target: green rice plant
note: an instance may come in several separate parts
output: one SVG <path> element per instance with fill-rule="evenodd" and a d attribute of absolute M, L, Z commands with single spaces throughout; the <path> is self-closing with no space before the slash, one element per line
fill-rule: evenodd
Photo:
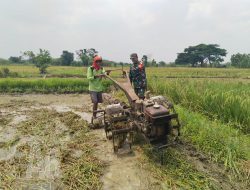
<path fill-rule="evenodd" d="M 150 68 L 146 68 L 147 74 L 147 76 L 151 77 L 156 76 L 156 77 L 160 77 L 187 78 L 185 77 L 192 78 L 200 78 L 204 77 L 211 78 L 215 77 L 218 78 L 245 78 L 250 77 L 250 73 L 249 69 L 244 69 L 224 68 L 200 68 L 180 67 L 148 67 Z"/>
<path fill-rule="evenodd" d="M 194 111 L 198 111 L 203 113 L 208 116 L 214 119 L 219 119 L 227 123 L 232 123 L 235 127 L 239 128 L 246 133 L 250 133 L 250 83 L 234 82 L 229 82 L 217 80 L 197 80 L 177 79 L 167 80 L 151 78 L 149 80 L 149 87 L 151 91 L 156 94 L 162 94 L 166 96 L 176 103 L 181 105 Z"/>
<path fill-rule="evenodd" d="M 65 78 L 70 77 L 85 78 L 87 73 L 87 67 L 82 67 L 64 66 L 51 66 L 47 68 L 47 72 L 46 77 L 49 78 Z M 39 73 L 39 69 L 33 65 L 0 65 L 0 70 L 4 68 L 8 68 L 11 73 L 15 73 L 9 77 L 18 78 L 16 77 L 23 78 L 31 78 L 42 77 L 44 76 Z M 112 72 L 112 74 L 111 75 L 116 77 L 121 75 L 119 71 L 115 71 L 117 72 Z M 106 70 L 112 69 L 116 69 L 118 68 L 105 67 Z"/>
<path fill-rule="evenodd" d="M 195 147 L 195 151 L 203 154 L 207 158 L 216 163 L 218 169 L 225 168 L 225 171 L 218 175 L 223 175 L 225 179 L 223 179 L 224 183 L 232 182 L 234 184 L 235 182 L 239 183 L 244 188 L 249 186 L 250 156 L 250 137 L 241 133 L 240 131 L 228 125 L 224 125 L 218 121 L 211 121 L 201 114 L 188 111 L 188 110 L 180 106 L 176 106 L 176 109 L 179 115 L 182 125 L 181 132 L 181 139 L 184 144 L 179 147 L 185 147 L 186 145 L 191 143 Z M 164 150 L 163 165 L 160 165 L 161 159 L 161 152 L 160 152 L 148 145 L 143 146 L 143 156 L 141 157 L 140 166 L 149 170 L 155 178 L 162 182 L 161 185 L 163 189 L 220 189 L 220 185 L 215 176 L 217 176 L 216 171 L 212 171 L 206 172 L 198 170 L 193 164 L 197 163 L 188 161 L 187 153 L 183 152 L 182 149 L 170 147 Z"/>
<path fill-rule="evenodd" d="M 177 67 L 146 67 L 147 76 L 151 77 L 155 76 L 163 78 L 167 77 L 180 78 L 193 78 L 206 77 L 210 78 L 214 77 L 225 78 L 231 78 L 235 79 L 242 78 L 250 78 L 250 73 L 249 69 L 219 68 L 199 68 Z M 47 77 L 85 77 L 87 72 L 87 67 L 60 66 L 50 66 L 47 71 L 48 71 Z M 6 67 L 12 72 L 18 73 L 18 77 L 25 77 L 23 78 L 32 77 L 40 77 L 39 70 L 33 65 L 25 65 L 19 64 L 17 65 L 11 64 L 7 65 L 0 65 L 0 69 Z M 110 73 L 114 76 L 120 76 L 119 71 Z M 122 68 L 118 66 L 119 67 L 105 67 L 106 70 L 113 69 Z M 129 67 L 125 66 L 123 70 L 129 70 Z"/>
<path fill-rule="evenodd" d="M 225 168 L 229 169 L 236 177 L 243 180 L 247 180 L 249 176 L 247 178 L 247 172 L 241 172 L 244 171 L 249 171 L 250 167 L 246 170 L 241 167 L 244 162 L 250 162 L 250 136 L 243 134 L 240 130 L 236 129 L 229 125 L 225 125 L 217 121 L 210 121 L 201 114 L 191 112 L 181 106 L 177 106 L 177 111 L 179 115 L 182 125 L 182 137 L 196 146 L 197 149 L 202 151 L 208 155 L 209 155 L 210 159 L 216 162 L 224 164 Z"/>
<path fill-rule="evenodd" d="M 9 78 L 7 79 L 0 79 L 0 92 L 3 93 L 78 93 L 87 92 L 88 90 L 88 80 L 86 79 L 72 79 L 60 78 L 38 79 L 13 79 Z M 103 82 L 104 86 L 104 90 L 107 90 L 111 82 L 107 80 L 106 80 L 104 81 Z"/>

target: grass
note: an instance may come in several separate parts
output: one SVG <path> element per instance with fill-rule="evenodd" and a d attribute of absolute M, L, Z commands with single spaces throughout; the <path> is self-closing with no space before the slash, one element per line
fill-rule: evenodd
<path fill-rule="evenodd" d="M 213 77 L 238 78 L 250 78 L 250 73 L 249 69 L 242 69 L 220 68 L 198 68 L 176 67 L 171 67 L 155 68 L 149 67 L 151 68 L 146 68 L 147 76 L 168 77 L 174 77 L 172 78 L 179 77 L 177 78 L 184 77 Z M 48 72 L 47 77 L 86 77 L 87 69 L 86 67 L 59 66 L 50 66 L 47 70 Z M 40 77 L 39 70 L 33 65 L 0 65 L 0 69 L 6 67 L 11 71 L 9 72 L 17 73 L 20 78 Z M 116 69 L 122 67 L 105 67 L 106 70 L 111 69 Z M 117 70 L 117 72 L 113 72 L 112 76 L 120 76 L 120 74 Z M 123 69 L 127 70 L 130 68 L 126 67 Z"/>
<path fill-rule="evenodd" d="M 86 67 L 79 67 L 61 66 L 49 66 L 47 70 L 47 77 L 79 77 L 81 78 L 86 77 L 87 69 Z M 8 68 L 10 71 L 11 72 L 19 74 L 15 77 L 24 78 L 33 78 L 40 77 L 43 75 L 40 75 L 39 70 L 36 66 L 32 65 L 0 65 L 0 69 L 4 68 Z"/>
<path fill-rule="evenodd" d="M 149 81 L 149 86 L 150 90 L 156 94 L 163 94 L 169 98 L 174 102 L 183 106 L 191 110 L 200 112 L 208 116 L 213 119 L 219 119 L 227 123 L 232 123 L 235 127 L 240 129 L 246 133 L 250 133 L 250 83 L 234 82 L 230 81 L 218 80 L 209 80 L 201 79 L 197 80 L 175 79 L 170 79 L 166 80 L 154 78 L 150 78 Z"/>
<path fill-rule="evenodd" d="M 60 78 L 38 79 L 14 79 L 9 78 L 5 79 L 0 79 L 0 92 L 3 93 L 79 93 L 88 92 L 88 80 L 86 79 L 64 79 Z M 108 90 L 107 89 L 111 82 L 106 80 L 103 82 L 104 86 L 104 90 Z"/>
<path fill-rule="evenodd" d="M 241 133 L 240 131 L 230 126 L 225 125 L 217 121 L 211 121 L 201 114 L 188 111 L 188 110 L 179 106 L 175 106 L 182 124 L 181 133 L 181 139 L 184 140 L 184 144 L 188 144 L 191 143 L 196 148 L 195 152 L 201 153 L 213 163 L 216 162 L 216 168 L 210 170 L 210 168 L 199 170 L 196 166 L 196 162 L 190 162 L 185 152 L 175 147 L 170 147 L 163 151 L 164 156 L 163 165 L 160 164 L 161 153 L 149 145 L 144 145 L 142 149 L 143 154 L 140 160 L 140 167 L 144 168 L 150 171 L 155 178 L 160 181 L 162 189 L 220 189 L 232 187 L 240 187 L 243 189 L 249 188 L 250 160 L 250 137 Z M 210 167 L 210 164 L 206 164 L 208 161 L 204 161 L 203 166 Z"/>
<path fill-rule="evenodd" d="M 193 112 L 179 105 L 175 106 L 182 126 L 181 131 L 181 137 L 185 142 L 190 143 L 195 146 L 197 150 L 202 152 L 212 161 L 222 165 L 228 171 L 231 178 L 241 181 L 243 183 L 248 183 L 250 171 L 250 136 L 246 134 L 242 133 L 242 131 L 228 124 L 224 124 L 218 120 L 211 121 L 211 120 L 200 113 Z M 209 189 L 213 186 L 209 180 L 205 180 L 204 175 L 200 179 L 198 176 L 203 175 L 193 169 L 190 164 L 186 162 L 184 157 L 180 156 L 180 153 L 176 150 L 170 148 L 170 152 L 166 151 L 166 157 L 165 161 L 167 165 L 163 167 L 155 165 L 155 161 L 159 163 L 160 155 L 155 152 L 154 153 L 149 149 L 145 149 L 145 153 L 147 162 L 151 168 L 153 173 L 156 173 L 157 177 L 163 180 L 166 180 L 166 187 L 170 188 L 182 188 L 183 185 L 187 187 L 183 189 Z M 120 100 L 125 98 L 124 94 L 119 91 L 114 93 Z M 191 185 L 200 184 L 200 187 L 195 188 Z M 173 179 L 178 178 L 178 183 Z M 188 173 L 189 169 L 193 172 Z M 188 179 L 188 182 L 184 181 Z"/>
<path fill-rule="evenodd" d="M 199 68 L 181 67 L 170 67 L 166 68 L 146 68 L 148 76 L 164 77 L 168 76 L 169 77 L 180 77 L 178 78 L 185 77 L 191 77 L 189 78 L 196 77 L 212 77 L 239 78 L 245 78 L 250 77 L 250 70 L 248 69 L 242 69 L 222 68 Z"/>
<path fill-rule="evenodd" d="M 63 77 L 61 78 L 70 77 L 77 77 L 82 78 L 86 77 L 87 69 L 87 67 L 81 67 L 63 66 L 51 66 L 47 68 L 47 72 L 48 72 L 46 76 L 49 77 Z M 0 65 L 0 69 L 3 68 L 7 68 L 11 71 L 9 72 L 18 73 L 18 78 L 35 78 L 44 76 L 39 74 L 39 69 L 33 65 Z"/>
<path fill-rule="evenodd" d="M 182 128 L 181 132 L 183 138 L 195 145 L 197 149 L 205 153 L 209 156 L 212 161 L 223 164 L 225 168 L 230 170 L 234 175 L 235 177 L 244 181 L 247 181 L 249 177 L 250 167 L 246 168 L 241 167 L 247 162 L 250 163 L 250 138 L 248 135 L 242 134 L 242 132 L 236 129 L 229 125 L 225 125 L 218 121 L 211 121 L 199 113 L 195 113 L 191 112 L 184 108 L 177 106 L 177 111 L 179 115 L 182 124 Z"/>
<path fill-rule="evenodd" d="M 205 189 L 216 189 L 210 178 L 205 174 L 198 171 L 189 163 L 187 161 L 184 155 L 172 148 L 168 148 L 164 153 L 164 161 L 163 165 L 156 164 L 160 162 L 159 158 L 161 157 L 161 153 L 151 148 L 149 145 L 143 147 L 143 151 L 144 155 L 141 159 L 141 166 L 149 170 L 157 180 L 161 181 L 161 185 L 162 189 L 198 189 L 196 190 Z"/>

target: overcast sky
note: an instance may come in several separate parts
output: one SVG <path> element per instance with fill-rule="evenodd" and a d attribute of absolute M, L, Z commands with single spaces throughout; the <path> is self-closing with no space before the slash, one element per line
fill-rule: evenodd
<path fill-rule="evenodd" d="M 162 60 L 168 62 L 175 60 L 178 52 L 182 52 L 186 47 L 203 43 L 219 44 L 221 48 L 227 49 L 228 53 L 227 60 L 230 59 L 231 54 L 239 53 L 250 53 L 250 0 L 136 0 L 0 0 L 0 57 L 5 58 L 12 56 L 19 56 L 21 51 L 29 50 L 38 51 L 39 48 L 48 49 L 51 53 L 53 57 L 59 57 L 63 49 L 73 52 L 80 49 L 89 48 L 95 48 L 103 58 L 116 61 L 122 61 L 129 62 L 129 54 L 136 51 L 140 57 L 144 54 L 159 61 Z"/>

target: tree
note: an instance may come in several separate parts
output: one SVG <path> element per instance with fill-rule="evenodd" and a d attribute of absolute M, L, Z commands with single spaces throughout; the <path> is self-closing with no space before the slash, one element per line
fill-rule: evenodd
<path fill-rule="evenodd" d="M 157 65 L 157 63 L 154 58 L 151 62 L 151 66 L 156 67 Z"/>
<path fill-rule="evenodd" d="M 195 46 L 190 46 L 187 48 L 185 48 L 183 53 L 178 53 L 177 59 L 175 61 L 176 64 L 186 65 L 191 64 L 193 67 L 198 65 L 199 64 L 203 67 L 207 66 L 208 63 L 210 65 L 210 67 L 215 66 L 219 64 L 223 61 L 224 61 L 223 57 L 226 56 L 227 53 L 225 49 L 223 49 L 219 48 L 219 45 L 215 44 L 207 44 L 209 45 L 204 44 L 200 44 Z"/>
<path fill-rule="evenodd" d="M 52 59 L 48 50 L 39 49 L 39 53 L 35 55 L 34 60 L 34 64 L 35 62 L 36 67 L 38 67 L 40 71 L 40 74 L 44 74 L 48 72 L 46 70 L 47 68 L 51 62 Z"/>
<path fill-rule="evenodd" d="M 71 65 L 72 61 L 73 63 L 74 58 L 74 54 L 69 52 L 65 50 L 62 52 L 61 58 L 60 56 L 61 60 L 61 64 L 66 66 Z"/>
<path fill-rule="evenodd" d="M 231 65 L 236 67 L 243 68 L 250 68 L 250 54 L 242 54 L 238 53 L 231 56 Z"/>
<path fill-rule="evenodd" d="M 8 60 L 13 63 L 20 63 L 21 61 L 21 56 L 17 57 L 13 56 L 11 56 Z"/>
<path fill-rule="evenodd" d="M 166 63 L 164 61 L 160 61 L 158 64 L 158 66 L 162 67 L 166 66 Z"/>
<path fill-rule="evenodd" d="M 143 55 L 142 60 L 146 68 L 148 65 L 148 59 L 147 55 Z"/>
<path fill-rule="evenodd" d="M 3 77 L 4 78 L 9 76 L 10 74 L 10 70 L 6 67 L 2 68 L 1 67 L 0 73 L 0 77 Z"/>
<path fill-rule="evenodd" d="M 76 50 L 76 55 L 77 53 L 78 57 L 82 62 L 84 66 L 87 66 L 91 64 L 94 57 L 95 56 L 98 54 L 98 50 L 97 52 L 94 48 L 89 48 L 91 49 L 85 49 L 77 51 Z"/>
<path fill-rule="evenodd" d="M 34 55 L 33 51 L 25 51 L 23 54 L 23 56 L 28 58 L 28 62 L 33 63 L 34 63 L 35 53 Z"/>
<path fill-rule="evenodd" d="M 191 63 L 192 65 L 192 67 L 197 66 L 197 65 L 199 62 L 199 57 L 197 56 L 191 55 L 193 54 L 183 53 L 178 53 L 177 59 L 175 61 L 176 64 L 183 65 L 187 65 Z"/>
<path fill-rule="evenodd" d="M 52 58 L 51 63 L 51 65 L 61 65 L 61 58 Z"/>
<path fill-rule="evenodd" d="M 94 55 L 95 57 L 98 53 L 98 51 L 97 51 L 93 48 L 89 48 L 91 49 L 84 49 L 88 56 L 92 58 L 94 58 Z"/>

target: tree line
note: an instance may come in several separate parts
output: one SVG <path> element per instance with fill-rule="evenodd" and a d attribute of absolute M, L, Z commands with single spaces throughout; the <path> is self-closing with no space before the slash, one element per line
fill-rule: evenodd
<path fill-rule="evenodd" d="M 35 64 L 40 61 L 40 57 L 47 57 L 47 64 L 51 65 L 66 66 L 88 66 L 92 64 L 94 56 L 98 54 L 97 50 L 93 48 L 89 48 L 91 49 L 86 49 L 76 50 L 75 54 L 66 50 L 63 50 L 61 56 L 58 58 L 52 58 L 48 50 L 42 50 L 41 48 L 37 54 L 32 51 L 27 51 L 23 52 L 21 56 L 15 57 L 17 56 L 11 56 L 8 60 L 12 63 L 19 64 L 28 63 Z M 142 59 L 141 59 L 147 68 L 148 67 L 153 66 L 151 67 L 165 66 L 168 64 L 164 61 L 156 62 L 155 59 L 149 60 L 147 55 L 143 55 Z M 103 59 L 103 66 L 108 66 L 115 67 L 119 65 L 123 65 L 125 66 L 131 64 L 129 63 L 121 62 L 117 62 Z M 76 58 L 75 60 L 75 56 L 76 54 Z"/>
<path fill-rule="evenodd" d="M 231 66 L 239 68 L 250 68 L 250 54 L 242 54 L 238 53 L 231 56 L 230 61 L 229 63 L 222 65 L 223 60 L 224 62 L 224 58 L 227 54 L 227 50 L 220 48 L 218 44 L 201 44 L 194 46 L 190 46 L 187 48 L 185 48 L 183 52 L 177 54 L 177 59 L 176 57 L 175 64 L 178 65 L 190 65 L 193 67 L 224 67 Z"/>
<path fill-rule="evenodd" d="M 177 57 L 173 63 L 167 63 L 163 61 L 158 62 L 154 59 L 149 60 L 147 55 L 143 55 L 141 60 L 146 67 L 155 67 L 174 66 L 178 66 L 205 67 L 224 67 L 231 66 L 241 68 L 250 68 L 250 54 L 242 54 L 238 53 L 231 56 L 230 62 L 226 64 L 222 64 L 227 53 L 225 49 L 220 48 L 218 44 L 197 44 L 199 45 L 186 47 L 183 52 L 177 53 Z M 33 51 L 27 51 L 23 52 L 21 56 L 11 56 L 9 59 L 10 62 L 15 64 L 22 63 L 31 63 L 37 65 L 44 65 L 39 67 L 41 68 L 41 72 L 45 72 L 45 68 L 49 65 L 75 66 L 88 66 L 92 64 L 93 57 L 99 53 L 94 47 L 89 49 L 84 49 L 78 50 L 74 53 L 64 50 L 59 58 L 52 58 L 48 50 L 44 50 L 40 49 L 38 53 L 34 53 Z M 119 65 L 128 65 L 129 63 L 111 61 L 107 60 L 103 60 L 103 66 L 111 66 L 115 67 Z"/>
<path fill-rule="evenodd" d="M 55 58 L 51 57 L 50 52 L 47 50 L 39 49 L 39 51 L 37 54 L 32 51 L 29 51 L 21 52 L 22 56 L 12 56 L 8 59 L 10 63 L 21 64 L 27 63 L 34 64 L 37 62 L 37 57 L 40 56 L 46 57 L 46 53 L 48 58 L 49 56 L 50 58 L 48 63 L 49 65 L 68 66 L 88 66 L 92 64 L 93 58 L 94 56 L 98 54 L 98 52 L 94 48 L 78 50 L 75 53 L 75 54 L 66 50 L 63 50 L 61 55 L 59 58 Z M 116 62 L 107 60 L 103 60 L 103 65 L 106 66 L 116 66 L 120 64 L 124 64 L 125 65 L 130 63 Z"/>

